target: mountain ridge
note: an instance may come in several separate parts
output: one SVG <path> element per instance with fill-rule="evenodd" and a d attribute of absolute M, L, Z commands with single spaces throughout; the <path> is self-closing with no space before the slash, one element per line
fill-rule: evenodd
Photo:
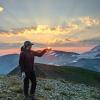
<path fill-rule="evenodd" d="M 42 57 L 41 58 L 37 57 L 35 59 L 35 63 L 41 63 L 51 65 L 62 66 L 66 66 L 81 67 L 85 69 L 87 69 L 92 70 L 97 72 L 99 71 L 100 73 L 100 65 L 99 61 L 100 57 L 100 53 L 98 49 L 100 48 L 99 46 L 97 46 L 95 47 L 89 51 L 85 53 L 81 54 L 76 53 L 72 52 L 66 52 L 57 50 L 53 50 L 46 54 Z M 0 56 L 0 74 L 6 74 L 8 73 L 16 67 L 19 63 L 19 54 L 7 54 L 9 55 Z M 91 51 L 92 50 L 94 51 Z"/>

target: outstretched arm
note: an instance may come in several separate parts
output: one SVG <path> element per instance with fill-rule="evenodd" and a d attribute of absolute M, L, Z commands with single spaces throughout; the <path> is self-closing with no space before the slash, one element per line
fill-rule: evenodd
<path fill-rule="evenodd" d="M 34 56 L 36 56 L 40 57 L 44 55 L 47 51 L 47 49 L 42 50 L 44 51 L 38 52 L 34 51 Z"/>

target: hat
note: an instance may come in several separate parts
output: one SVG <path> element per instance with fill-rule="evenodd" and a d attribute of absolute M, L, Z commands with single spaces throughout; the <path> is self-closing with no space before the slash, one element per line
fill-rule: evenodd
<path fill-rule="evenodd" d="M 25 41 L 24 44 L 25 47 L 35 45 L 33 43 L 29 41 Z"/>

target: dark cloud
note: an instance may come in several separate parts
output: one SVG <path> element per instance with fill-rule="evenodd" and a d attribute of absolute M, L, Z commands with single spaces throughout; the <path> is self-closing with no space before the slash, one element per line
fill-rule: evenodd
<path fill-rule="evenodd" d="M 7 49 L 16 48 L 20 48 L 23 44 L 24 43 L 0 43 L 0 49 Z M 37 43 L 33 43 L 36 44 L 32 47 L 35 47 L 33 48 L 40 47 L 38 48 L 45 47 L 47 46 L 45 44 Z"/>
<path fill-rule="evenodd" d="M 4 49 L 17 48 L 19 47 L 23 44 L 18 43 L 0 43 L 0 49 Z"/>
<path fill-rule="evenodd" d="M 92 45 L 100 45 L 100 37 L 96 37 L 86 40 L 80 41 L 80 43 Z"/>

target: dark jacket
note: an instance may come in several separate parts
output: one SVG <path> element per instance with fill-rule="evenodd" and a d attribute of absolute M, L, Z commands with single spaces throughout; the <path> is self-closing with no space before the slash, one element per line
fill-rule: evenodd
<path fill-rule="evenodd" d="M 22 50 L 20 54 L 19 61 L 19 65 L 21 69 L 21 72 L 32 72 L 34 69 L 34 57 L 36 56 L 40 57 L 45 54 L 43 53 L 46 53 L 46 50 L 44 50 L 41 52 L 32 51 L 31 49 L 31 51 L 27 51 L 26 49 L 26 51 Z"/>

